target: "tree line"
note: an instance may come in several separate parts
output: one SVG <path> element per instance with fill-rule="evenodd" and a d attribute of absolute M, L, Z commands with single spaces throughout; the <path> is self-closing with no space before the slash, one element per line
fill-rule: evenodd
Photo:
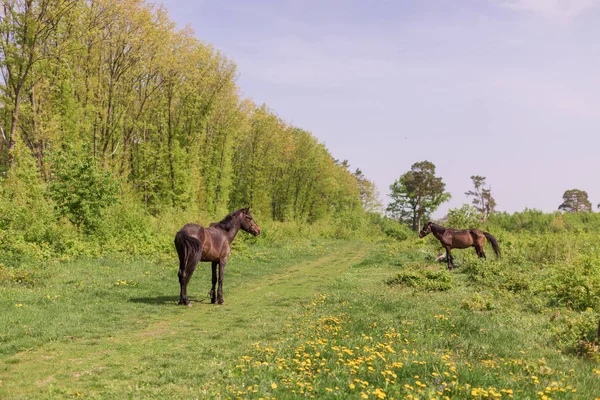
<path fill-rule="evenodd" d="M 332 218 L 353 222 L 358 215 L 382 209 L 375 186 L 358 168 L 351 173 L 349 162 L 337 160 L 311 133 L 287 123 L 266 105 L 258 105 L 238 95 L 236 64 L 217 50 L 195 38 L 189 29 L 178 30 L 163 8 L 142 0 L 4 0 L 0 8 L 0 140 L 1 204 L 0 229 L 17 229 L 18 221 L 34 221 L 23 216 L 26 209 L 35 209 L 38 218 L 65 218 L 81 232 L 93 232 L 102 220 L 102 211 L 115 203 L 130 201 L 150 215 L 158 216 L 179 210 L 198 215 L 221 216 L 236 208 L 250 205 L 255 215 L 277 221 L 313 222 Z M 428 161 L 416 163 L 390 187 L 392 201 L 386 208 L 389 215 L 416 230 L 450 196 L 441 177 L 435 176 L 435 165 Z M 496 203 L 483 176 L 473 175 L 473 189 L 466 193 L 483 222 L 495 211 Z M 576 212 L 592 210 L 585 191 L 568 190 L 559 209 Z M 26 240 L 49 240 L 28 234 Z"/>
<path fill-rule="evenodd" d="M 3 0 L 0 12 L 0 134 L 0 170 L 5 178 L 32 159 L 26 179 L 39 180 L 46 197 L 54 201 L 58 213 L 83 229 L 93 229 L 95 215 L 128 192 L 151 214 L 158 215 L 166 210 L 196 210 L 212 215 L 223 215 L 235 208 L 250 205 L 254 214 L 280 221 L 292 220 L 310 222 L 338 214 L 360 212 L 376 199 L 374 185 L 358 171 L 351 173 L 348 163 L 335 160 L 325 146 L 307 131 L 287 123 L 266 105 L 257 105 L 239 95 L 236 65 L 217 50 L 195 38 L 189 29 L 177 30 L 164 9 L 142 0 Z"/>

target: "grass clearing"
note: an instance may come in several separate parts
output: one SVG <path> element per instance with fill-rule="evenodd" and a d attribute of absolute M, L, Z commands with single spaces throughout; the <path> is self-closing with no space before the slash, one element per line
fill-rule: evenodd
<path fill-rule="evenodd" d="M 204 299 L 211 283 L 208 264 L 198 268 L 190 284 L 193 307 L 177 307 L 178 291 L 175 263 L 111 260 L 59 263 L 39 268 L 33 285 L 3 284 L 0 323 L 7 327 L 0 336 L 0 353 L 5 361 L 0 368 L 0 397 L 14 398 L 278 398 L 358 398 L 384 399 L 438 398 L 593 399 L 600 395 L 600 363 L 581 349 L 580 354 L 569 350 L 570 344 L 596 315 L 593 310 L 577 314 L 553 306 L 535 282 L 523 287 L 515 277 L 528 273 L 528 267 L 495 260 L 479 261 L 465 251 L 456 254 L 460 267 L 449 274 L 444 265 L 431 262 L 432 249 L 421 241 L 377 244 L 343 241 L 327 241 L 274 248 L 253 246 L 233 256 L 225 274 L 225 306 L 214 306 Z M 540 278 L 553 271 L 534 269 L 529 273 Z M 399 277 L 410 277 L 396 286 L 387 283 Z M 451 282 L 449 287 L 438 291 L 436 284 Z"/>
<path fill-rule="evenodd" d="M 0 315 L 0 325 L 5 326 L 0 341 L 0 352 L 7 361 L 0 369 L 0 397 L 17 398 L 53 398 L 79 394 L 87 397 L 112 398 L 135 396 L 183 397 L 192 396 L 215 376 L 221 377 L 226 370 L 228 360 L 255 340 L 268 338 L 276 333 L 286 315 L 293 312 L 328 280 L 355 262 L 354 258 L 361 252 L 354 243 L 327 243 L 328 254 L 323 254 L 323 244 L 317 243 L 268 249 L 256 248 L 249 255 L 233 257 L 227 268 L 224 288 L 225 306 L 212 306 L 206 296 L 210 285 L 210 268 L 204 263 L 196 270 L 189 289 L 193 307 L 177 307 L 179 286 L 176 275 L 177 263 L 124 262 L 117 260 L 104 260 L 53 264 L 39 268 L 48 276 L 31 287 L 12 285 L 5 287 L 0 298 L 1 306 L 9 312 Z M 333 255 L 338 251 L 345 253 L 341 258 Z"/>

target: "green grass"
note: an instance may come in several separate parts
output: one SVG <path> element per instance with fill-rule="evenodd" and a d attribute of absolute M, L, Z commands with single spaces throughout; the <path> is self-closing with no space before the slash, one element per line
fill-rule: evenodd
<path fill-rule="evenodd" d="M 510 264 L 510 256 L 500 261 L 478 261 L 466 250 L 455 254 L 459 268 L 451 273 L 444 272 L 444 264 L 431 263 L 433 248 L 423 241 L 374 244 L 344 241 L 327 241 L 272 247 L 252 246 L 235 251 L 225 273 L 224 306 L 211 305 L 206 296 L 211 282 L 208 264 L 200 264 L 189 286 L 193 307 L 179 307 L 175 257 L 168 262 L 104 259 L 42 265 L 32 271 L 7 270 L 0 277 L 0 358 L 0 398 L 279 398 L 456 398 L 575 399 L 600 397 L 600 363 L 591 357 L 577 356 L 569 347 L 572 331 L 565 329 L 595 318 L 594 311 L 575 314 L 572 310 L 555 307 L 545 295 L 544 280 L 555 271 Z M 522 284 L 521 274 L 535 278 L 539 283 Z"/>

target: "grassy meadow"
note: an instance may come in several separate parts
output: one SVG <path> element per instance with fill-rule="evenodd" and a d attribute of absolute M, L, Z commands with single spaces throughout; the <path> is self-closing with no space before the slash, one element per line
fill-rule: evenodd
<path fill-rule="evenodd" d="M 333 156 L 327 145 L 308 131 L 285 120 L 266 104 L 255 104 L 236 83 L 241 70 L 222 51 L 170 20 L 167 9 L 147 0 L 57 1 L 3 1 L 0 29 L 0 215 L 0 399 L 347 399 L 600 399 L 600 218 L 583 190 L 567 190 L 556 214 L 527 209 L 520 213 L 492 212 L 495 202 L 483 176 L 471 175 L 475 191 L 465 193 L 475 205 L 448 210 L 446 225 L 455 228 L 482 227 L 498 238 L 503 258 L 479 260 L 472 249 L 454 251 L 456 270 L 450 272 L 436 259 L 441 247 L 432 236 L 421 240 L 413 230 L 418 219 L 427 219 L 451 196 L 432 161 L 417 161 L 390 186 L 390 202 L 384 217 L 376 186 L 360 169 L 368 167 Z M 263 232 L 257 238 L 241 233 L 234 242 L 225 274 L 223 306 L 209 304 L 210 266 L 201 263 L 188 286 L 192 307 L 178 306 L 179 287 L 173 236 L 186 222 L 209 224 L 242 207 L 250 207 Z M 463 179 L 477 171 L 465 171 Z"/>
<path fill-rule="evenodd" d="M 28 272 L 5 268 L 1 272 L 0 314 L 0 398 L 18 399 L 85 398 L 146 398 L 285 399 L 289 398 L 456 399 L 504 398 L 527 399 L 600 399 L 600 363 L 596 337 L 599 318 L 600 275 L 595 233 L 556 232 L 551 234 L 527 235 L 501 230 L 497 234 L 504 257 L 495 261 L 488 246 L 488 260 L 478 260 L 473 249 L 454 252 L 457 270 L 446 272 L 444 263 L 435 263 L 439 248 L 434 238 L 397 240 L 296 240 L 286 244 L 244 243 L 235 250 L 224 277 L 225 306 L 211 305 L 206 295 L 211 282 L 208 264 L 199 265 L 189 287 L 193 307 L 179 307 L 176 256 L 154 261 L 121 257 L 50 262 Z"/>

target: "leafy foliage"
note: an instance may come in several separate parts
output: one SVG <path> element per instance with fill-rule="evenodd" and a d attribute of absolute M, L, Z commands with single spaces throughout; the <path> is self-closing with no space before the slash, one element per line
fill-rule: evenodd
<path fill-rule="evenodd" d="M 428 161 L 416 162 L 411 166 L 411 170 L 404 174 L 390 186 L 390 196 L 392 201 L 387 208 L 387 212 L 394 218 L 411 226 L 414 231 L 420 230 L 421 225 L 425 220 L 430 219 L 430 215 L 439 207 L 441 203 L 448 201 L 451 197 L 449 193 L 445 191 L 445 185 L 440 177 L 435 177 L 435 165 Z"/>
<path fill-rule="evenodd" d="M 241 97 L 235 82 L 238 67 L 215 48 L 195 38 L 190 29 L 177 30 L 164 9 L 142 0 L 76 2 L 71 0 L 8 0 L 2 6 L 5 16 L 0 22 L 0 73 L 7 78 L 0 83 L 0 171 L 7 173 L 2 189 L 7 194 L 0 202 L 5 211 L 0 229 L 6 251 L 67 255 L 113 250 L 152 252 L 150 248 L 170 250 L 171 239 L 163 236 L 161 228 L 191 221 L 212 222 L 236 208 L 250 206 L 258 220 L 316 224 L 317 235 L 348 235 L 349 229 L 364 228 L 367 218 L 363 208 L 373 207 L 373 185 L 363 176 L 357 177 L 335 159 L 311 133 L 288 124 L 266 105 L 257 105 Z"/>
<path fill-rule="evenodd" d="M 410 237 L 415 235 L 413 231 L 405 225 L 400 223 L 395 220 L 381 215 L 376 213 L 371 213 L 370 215 L 371 223 L 376 224 L 382 232 L 387 236 L 396 240 L 401 241 L 408 239 Z"/>
<path fill-rule="evenodd" d="M 495 210 L 496 202 L 491 193 L 491 188 L 484 188 L 486 178 L 481 176 L 476 175 L 471 177 L 474 187 L 474 189 L 464 193 L 468 196 L 473 196 L 472 203 L 476 210 L 481 214 L 481 218 L 484 223 L 487 219 Z"/>
<path fill-rule="evenodd" d="M 496 307 L 492 301 L 491 297 L 483 295 L 480 293 L 475 293 L 468 298 L 463 299 L 460 305 L 461 310 L 462 309 L 474 311 L 490 311 L 495 309 Z"/>
<path fill-rule="evenodd" d="M 379 194 L 376 187 L 374 183 L 370 181 L 366 178 L 361 170 L 357 168 L 354 174 L 358 182 L 361 200 L 363 208 L 364 209 L 369 212 L 376 212 L 382 209 L 382 205 L 379 199 Z"/>
<path fill-rule="evenodd" d="M 419 290 L 430 291 L 444 291 L 449 290 L 453 287 L 452 280 L 452 276 L 446 271 L 431 271 L 416 269 L 399 272 L 397 275 L 387 280 L 387 284 L 391 286 L 396 285 L 405 285 Z"/>
<path fill-rule="evenodd" d="M 109 172 L 96 168 L 93 158 L 82 158 L 73 153 L 58 152 L 53 159 L 53 176 L 49 188 L 49 192 L 56 205 L 60 215 L 65 216 L 79 228 L 83 228 L 89 231 L 95 229 L 102 217 L 102 211 L 117 200 L 118 185 Z"/>
<path fill-rule="evenodd" d="M 12 167 L 7 173 L 5 179 L 0 181 L 0 260 L 7 266 L 19 265 L 24 263 L 28 264 L 54 256 L 61 251 L 74 236 L 74 230 L 67 224 L 55 218 L 54 203 L 47 196 L 46 186 L 37 173 L 37 167 L 34 159 L 28 156 L 28 151 L 17 141 L 14 151 L 15 159 Z"/>
<path fill-rule="evenodd" d="M 600 361 L 599 331 L 600 327 L 600 312 L 594 310 L 590 308 L 580 313 L 564 313 L 567 314 L 556 319 L 560 324 L 556 330 L 555 339 L 558 345 L 566 350 L 567 353 L 574 353 L 580 357 L 586 357 L 596 361 Z"/>
<path fill-rule="evenodd" d="M 581 257 L 576 261 L 556 270 L 547 288 L 556 303 L 567 306 L 570 308 L 581 311 L 590 308 L 594 308 L 600 311 L 600 258 L 596 255 L 586 255 Z"/>
<path fill-rule="evenodd" d="M 482 223 L 479 212 L 475 207 L 467 204 L 463 204 L 460 208 L 455 208 L 448 211 L 446 224 L 451 227 L 455 229 L 464 229 L 479 228 Z"/>
<path fill-rule="evenodd" d="M 584 191 L 577 189 L 572 189 L 564 192 L 563 197 L 563 203 L 557 208 L 560 210 L 576 213 L 579 212 L 591 212 L 592 207 L 591 203 L 588 199 L 588 195 L 586 191 Z"/>

